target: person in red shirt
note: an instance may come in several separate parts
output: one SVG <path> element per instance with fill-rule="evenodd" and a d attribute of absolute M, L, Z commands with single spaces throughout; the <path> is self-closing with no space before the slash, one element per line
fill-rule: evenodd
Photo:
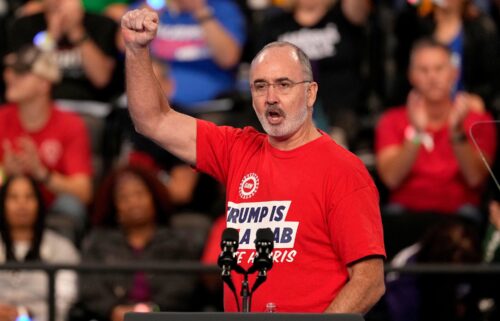
<path fill-rule="evenodd" d="M 6 85 L 6 98 L 10 103 L 0 107 L 0 161 L 1 170 L 8 176 L 23 173 L 30 175 L 44 186 L 44 195 L 52 209 L 57 205 L 68 204 L 68 201 L 59 201 L 63 198 L 70 199 L 71 204 L 88 204 L 92 198 L 91 185 L 91 155 L 88 134 L 83 120 L 75 114 L 58 110 L 53 103 L 51 96 L 52 85 L 60 80 L 60 71 L 51 53 L 32 46 L 27 46 L 7 56 L 5 62 L 6 68 L 4 74 Z M 72 213 L 72 209 L 58 208 L 66 214 L 81 215 L 81 206 Z"/>
<path fill-rule="evenodd" d="M 312 80 L 311 64 L 303 51 L 290 43 L 278 42 L 269 44 L 258 53 L 250 67 L 250 81 L 254 109 L 266 133 L 260 133 L 250 127 L 240 129 L 219 125 L 196 119 L 173 110 L 159 87 L 152 70 L 149 46 L 158 28 L 158 15 L 154 12 L 144 9 L 128 12 L 122 19 L 122 29 L 126 50 L 126 75 L 129 110 L 137 130 L 155 141 L 173 154 L 216 178 L 226 186 L 226 226 L 239 229 L 239 248 L 237 258 L 243 268 L 251 267 L 255 251 L 253 243 L 258 228 L 271 228 L 274 234 L 275 250 L 273 254 L 274 265 L 266 281 L 252 296 L 252 311 L 265 311 L 267 304 L 273 304 L 278 312 L 365 313 L 377 302 L 384 292 L 383 260 L 385 256 L 377 190 L 367 171 L 359 159 L 338 145 L 326 134 L 315 127 L 312 118 L 312 109 L 317 96 L 318 84 Z M 225 311 L 237 311 L 236 301 L 226 287 L 224 294 Z M 233 273 L 232 277 L 238 289 L 242 277 Z"/>
<path fill-rule="evenodd" d="M 485 110 L 481 99 L 475 95 L 462 92 L 453 97 L 452 90 L 458 72 L 452 63 L 451 54 L 448 48 L 433 40 L 425 39 L 418 42 L 412 50 L 409 78 L 413 88 L 408 97 L 407 105 L 388 110 L 381 118 L 376 129 L 376 151 L 377 169 L 382 181 L 390 190 L 390 205 L 414 212 L 429 212 L 447 214 L 460 213 L 478 219 L 479 212 L 473 209 L 480 205 L 481 195 L 488 173 L 479 151 L 473 144 L 474 137 L 487 162 L 491 165 L 495 154 L 496 142 L 495 126 L 489 122 L 493 119 Z"/>

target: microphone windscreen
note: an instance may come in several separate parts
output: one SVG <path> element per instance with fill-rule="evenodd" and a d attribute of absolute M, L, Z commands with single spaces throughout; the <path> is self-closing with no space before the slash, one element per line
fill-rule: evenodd
<path fill-rule="evenodd" d="M 222 240 L 225 241 L 233 241 L 238 242 L 239 240 L 239 235 L 238 230 L 237 230 L 233 228 L 227 228 L 223 231 L 222 236 Z"/>
<path fill-rule="evenodd" d="M 260 241 L 269 242 L 273 242 L 274 240 L 274 235 L 271 229 L 269 228 L 261 228 L 263 229 L 258 229 L 256 233 L 256 240 Z"/>

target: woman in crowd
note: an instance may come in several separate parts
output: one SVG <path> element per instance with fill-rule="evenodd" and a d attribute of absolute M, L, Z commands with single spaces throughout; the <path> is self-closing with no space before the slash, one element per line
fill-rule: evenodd
<path fill-rule="evenodd" d="M 72 264 L 79 262 L 79 255 L 71 241 L 47 229 L 45 225 L 45 207 L 38 187 L 33 179 L 26 176 L 21 175 L 8 178 L 0 191 L 0 263 L 33 262 Z M 42 271 L 0 271 L 0 321 L 14 321 L 21 314 L 27 313 L 39 321 L 48 321 L 47 290 L 47 275 Z M 68 271 L 62 271 L 57 274 L 56 281 L 56 321 L 65 321 L 68 309 L 76 297 L 77 291 L 76 273 Z"/>
<path fill-rule="evenodd" d="M 93 222 L 101 222 L 104 228 L 95 228 L 84 243 L 83 256 L 84 262 L 90 262 L 114 264 L 138 262 L 159 262 L 198 259 L 198 251 L 189 240 L 187 235 L 167 228 L 166 223 L 170 213 L 166 189 L 153 173 L 140 167 L 128 166 L 118 169 L 110 174 L 104 181 L 97 196 L 95 214 L 98 219 Z M 132 274 L 102 273 L 81 275 L 81 302 L 88 313 L 99 320 L 123 321 L 125 312 L 154 309 L 180 311 L 193 309 L 191 300 L 197 279 L 189 275 L 163 274 L 153 274 L 146 271 L 137 271 Z"/>

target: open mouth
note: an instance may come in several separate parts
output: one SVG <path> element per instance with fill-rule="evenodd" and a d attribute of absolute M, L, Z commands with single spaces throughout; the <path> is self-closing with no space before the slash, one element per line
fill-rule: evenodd
<path fill-rule="evenodd" d="M 279 124 L 284 118 L 284 114 L 282 110 L 278 108 L 269 108 L 266 112 L 266 117 L 269 123 L 272 124 Z"/>

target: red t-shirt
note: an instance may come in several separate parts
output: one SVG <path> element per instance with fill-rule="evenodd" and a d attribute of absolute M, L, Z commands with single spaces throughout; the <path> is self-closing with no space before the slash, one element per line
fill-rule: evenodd
<path fill-rule="evenodd" d="M 91 156 L 88 133 L 84 123 L 80 117 L 73 113 L 59 110 L 54 107 L 47 123 L 43 128 L 35 132 L 28 132 L 21 126 L 17 107 L 11 104 L 0 107 L 0 143 L 6 140 L 10 140 L 15 150 L 19 148 L 17 139 L 26 135 L 34 141 L 38 148 L 38 154 L 43 164 L 49 169 L 65 175 L 82 174 L 92 175 Z M 0 159 L 3 164 L 3 148 L 0 148 Z M 49 195 L 49 202 L 54 195 Z"/>
<path fill-rule="evenodd" d="M 460 169 L 451 144 L 448 125 L 438 130 L 427 130 L 434 140 L 434 147 L 431 151 L 421 146 L 416 160 L 408 176 L 397 189 L 391 191 L 390 202 L 399 204 L 411 210 L 418 211 L 435 211 L 441 213 L 454 213 L 462 206 L 468 204 L 477 206 L 480 202 L 482 188 L 472 188 L 468 187 Z M 376 153 L 390 146 L 405 144 L 405 130 L 409 124 L 406 107 L 400 107 L 389 110 L 382 116 L 376 129 Z M 487 113 L 482 114 L 469 112 L 464 122 L 464 129 L 470 142 L 469 129 L 473 127 L 473 134 L 481 150 L 492 159 L 495 154 L 496 142 L 496 132 L 494 124 L 481 123 L 473 126 L 477 121 L 489 121 L 493 118 Z"/>
<path fill-rule="evenodd" d="M 348 280 L 347 265 L 364 257 L 372 255 L 385 256 L 377 190 L 364 166 L 359 159 L 335 143 L 326 135 L 291 151 L 280 151 L 270 145 L 266 135 L 259 133 L 253 128 L 236 129 L 231 127 L 218 127 L 209 122 L 197 121 L 197 168 L 213 176 L 227 187 L 226 225 L 239 230 L 238 262 L 246 269 L 250 267 L 255 254 L 254 239 L 258 228 L 271 228 L 275 234 L 274 267 L 269 271 L 267 281 L 254 293 L 252 301 L 252 311 L 264 312 L 267 303 L 275 303 L 277 312 L 323 312 Z M 225 311 L 236 311 L 236 303 L 230 290 L 226 287 L 224 301 Z M 239 296 L 243 276 L 233 272 L 232 276 Z M 251 287 L 255 278 L 251 278 Z"/>

